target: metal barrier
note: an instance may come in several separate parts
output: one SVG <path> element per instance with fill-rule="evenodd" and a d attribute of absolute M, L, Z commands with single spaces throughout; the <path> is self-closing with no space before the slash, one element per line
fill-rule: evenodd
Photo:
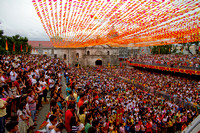
<path fill-rule="evenodd" d="M 187 69 L 196 70 L 200 70 L 200 67 L 196 67 L 192 66 L 194 67 L 186 66 L 181 66 L 175 65 L 171 66 L 173 65 L 162 64 L 154 63 L 150 63 L 140 62 L 130 61 L 130 63 L 134 63 L 141 64 L 150 65 L 161 66 L 175 68 L 180 68 Z"/>

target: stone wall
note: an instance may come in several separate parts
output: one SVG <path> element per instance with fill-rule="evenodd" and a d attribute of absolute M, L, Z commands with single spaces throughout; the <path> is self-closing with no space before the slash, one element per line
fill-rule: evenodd
<path fill-rule="evenodd" d="M 102 61 L 102 65 L 107 66 L 108 64 L 112 65 L 116 65 L 120 64 L 118 62 L 119 52 L 118 48 L 112 47 L 105 45 L 100 45 L 102 46 L 97 46 L 82 48 L 42 48 L 42 53 L 40 54 L 46 54 L 53 57 L 60 58 L 64 59 L 67 64 L 71 64 L 73 66 L 78 63 L 79 64 L 82 66 L 95 66 L 95 62 L 98 60 L 100 60 Z"/>

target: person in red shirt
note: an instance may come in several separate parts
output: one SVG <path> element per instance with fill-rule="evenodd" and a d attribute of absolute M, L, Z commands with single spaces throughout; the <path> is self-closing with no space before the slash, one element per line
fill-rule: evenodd
<path fill-rule="evenodd" d="M 84 93 L 80 95 L 80 100 L 78 102 L 78 107 L 80 108 L 84 103 L 85 96 Z"/>
<path fill-rule="evenodd" d="M 14 86 L 16 86 L 18 90 L 19 91 L 20 91 L 20 87 L 19 84 L 20 78 L 18 77 L 14 82 Z"/>
<path fill-rule="evenodd" d="M 68 109 L 65 113 L 65 127 L 67 132 L 70 133 L 71 131 L 70 121 L 72 116 L 74 116 L 75 106 L 75 104 L 74 103 L 70 103 L 68 107 Z"/>
<path fill-rule="evenodd" d="M 15 82 L 14 80 L 14 86 L 16 86 L 18 90 L 19 93 L 21 94 L 22 89 L 26 87 L 25 86 L 24 84 L 18 76 Z M 21 88 L 19 84 L 20 80 L 23 86 Z"/>
<path fill-rule="evenodd" d="M 152 125 L 148 119 L 148 121 L 146 125 L 146 133 L 152 133 Z"/>

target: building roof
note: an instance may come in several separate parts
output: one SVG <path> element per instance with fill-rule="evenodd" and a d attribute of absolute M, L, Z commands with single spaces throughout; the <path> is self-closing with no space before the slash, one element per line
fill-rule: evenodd
<path fill-rule="evenodd" d="M 53 45 L 51 41 L 28 41 L 29 46 L 30 45 L 34 48 L 35 47 L 39 47 L 39 44 L 41 44 L 41 47 L 53 47 Z"/>

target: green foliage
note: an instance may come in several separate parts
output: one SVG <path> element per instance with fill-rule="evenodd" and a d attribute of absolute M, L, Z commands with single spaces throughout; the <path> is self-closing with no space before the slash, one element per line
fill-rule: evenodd
<path fill-rule="evenodd" d="M 163 46 L 158 46 L 148 47 L 151 49 L 151 53 L 154 54 L 169 54 L 176 53 L 177 51 L 177 45 L 162 45 Z M 189 52 L 191 55 L 192 53 L 191 49 L 190 51 L 190 46 L 195 45 L 195 48 L 196 54 L 200 54 L 199 49 L 199 41 L 189 42 L 187 42 L 187 38 L 186 38 L 182 36 L 181 37 L 177 37 L 175 41 L 177 44 L 181 44 L 181 49 L 185 48 L 185 50 Z M 195 34 L 190 36 L 191 40 L 200 40 L 200 36 L 199 34 Z M 180 54 L 184 54 L 181 52 L 177 53 Z M 164 42 L 160 42 L 162 43 L 164 44 Z"/>
<path fill-rule="evenodd" d="M 194 44 L 196 47 L 195 52 L 196 50 L 196 54 L 199 54 L 199 48 L 198 50 L 199 46 L 199 41 L 189 42 L 187 42 L 187 38 L 186 38 L 183 36 L 179 37 L 177 37 L 175 41 L 176 42 L 179 44 L 182 44 L 182 48 L 186 48 L 184 49 L 189 52 L 191 55 L 192 53 L 190 49 L 190 45 L 191 46 Z M 194 34 L 195 35 L 192 35 L 191 34 L 190 39 L 199 40 L 200 40 L 200 35 Z"/>
<path fill-rule="evenodd" d="M 4 37 L 3 32 L 4 31 L 0 30 L 0 54 L 30 54 L 31 50 L 31 46 L 29 45 L 28 44 L 28 38 L 26 37 L 22 37 L 19 35 L 18 34 L 11 37 L 9 36 L 5 36 Z M 6 44 L 6 39 L 8 43 L 8 51 L 5 50 Z M 15 51 L 13 51 L 13 44 L 15 44 Z M 26 52 L 26 47 L 28 47 L 28 52 Z M 22 45 L 22 53 L 21 50 L 21 43 Z"/>
<path fill-rule="evenodd" d="M 199 41 L 195 42 L 192 43 L 194 43 L 196 47 L 195 52 L 196 50 L 196 54 L 200 54 L 199 47 Z"/>
<path fill-rule="evenodd" d="M 159 46 L 152 46 L 148 47 L 151 49 L 151 54 L 169 54 L 176 53 L 177 49 L 177 46 L 175 45 L 163 45 Z"/>

